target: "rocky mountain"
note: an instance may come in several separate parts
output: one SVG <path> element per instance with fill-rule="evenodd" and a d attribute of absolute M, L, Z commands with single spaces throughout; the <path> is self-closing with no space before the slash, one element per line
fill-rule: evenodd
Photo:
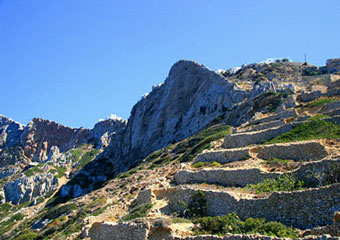
<path fill-rule="evenodd" d="M 12 120 L 1 115 L 0 116 L 0 146 L 1 148 L 14 146 L 18 146 L 20 143 L 20 137 L 25 127 L 21 124 Z"/>
<path fill-rule="evenodd" d="M 238 87 L 236 84 L 227 80 L 222 76 L 202 65 L 191 61 L 178 61 L 171 69 L 167 78 L 164 83 L 159 86 L 154 87 L 152 91 L 141 99 L 133 108 L 125 131 L 119 140 L 121 145 L 119 148 L 115 141 L 106 149 L 104 154 L 112 163 L 117 172 L 127 169 L 147 155 L 169 144 L 183 139 L 195 133 L 209 124 L 216 118 L 225 112 L 232 109 L 235 104 L 239 103 L 247 97 L 247 92 Z"/>
<path fill-rule="evenodd" d="M 114 117 L 98 122 L 93 129 L 69 128 L 52 121 L 35 118 L 26 127 L 5 117 L 0 117 L 0 239 L 75 239 L 80 238 L 99 239 L 281 239 L 280 237 L 312 239 L 339 239 L 339 189 L 340 176 L 339 172 L 340 76 L 339 59 L 331 59 L 325 66 L 319 67 L 304 63 L 296 63 L 285 60 L 265 63 L 257 63 L 217 72 L 193 61 L 179 61 L 173 65 L 164 83 L 155 87 L 134 106 L 127 121 Z"/>

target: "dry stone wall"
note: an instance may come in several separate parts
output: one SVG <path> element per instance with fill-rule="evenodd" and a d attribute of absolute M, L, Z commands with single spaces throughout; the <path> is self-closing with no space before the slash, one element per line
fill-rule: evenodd
<path fill-rule="evenodd" d="M 223 164 L 230 162 L 237 161 L 244 159 L 249 158 L 249 148 L 238 148 L 236 149 L 231 149 L 221 150 L 206 152 L 200 154 L 196 157 L 194 161 L 197 162 L 210 162 L 215 161 L 220 163 Z"/>
<path fill-rule="evenodd" d="M 187 184 L 202 183 L 215 184 L 232 187 L 243 187 L 249 184 L 255 184 L 261 182 L 267 178 L 275 178 L 282 175 L 282 173 L 274 172 L 264 172 L 257 168 L 245 169 L 227 170 L 223 169 L 204 169 L 196 171 L 186 170 L 182 170 L 177 172 L 174 177 L 176 184 Z M 297 169 L 286 173 L 292 174 L 298 179 L 312 181 L 324 181 L 325 172 L 326 174 L 334 163 L 340 163 L 340 159 L 335 160 L 325 160 L 312 162 L 308 162 L 304 163 Z M 317 177 L 318 175 L 317 179 L 313 179 Z"/>
<path fill-rule="evenodd" d="M 148 224 L 142 223 L 120 223 L 106 222 L 100 223 L 98 222 L 93 224 L 89 231 L 88 235 L 91 240 L 128 240 L 146 240 L 149 229 Z"/>
<path fill-rule="evenodd" d="M 300 141 L 302 142 L 286 143 L 274 144 L 261 146 L 250 150 L 254 153 L 257 153 L 257 157 L 263 159 L 267 160 L 272 158 L 285 159 L 289 159 L 297 161 L 301 160 L 308 161 L 321 159 L 327 156 L 327 152 L 324 145 L 317 141 Z"/>
<path fill-rule="evenodd" d="M 224 236 L 208 235 L 195 236 L 183 237 L 174 237 L 174 240 L 284 240 L 287 238 L 281 238 L 270 236 L 253 235 L 239 234 L 228 234 Z M 298 239 L 311 240 L 339 240 L 340 238 L 340 237 L 333 237 L 329 235 L 323 235 L 321 236 L 307 236 L 302 238 L 298 238 Z"/>
<path fill-rule="evenodd" d="M 291 130 L 291 129 L 297 125 L 297 123 L 290 123 L 292 124 L 287 124 L 283 126 L 270 129 L 266 130 L 250 132 L 232 134 L 225 137 L 224 143 L 224 147 L 229 148 L 233 148 L 242 147 L 254 144 L 258 144 L 271 139 Z"/>
<path fill-rule="evenodd" d="M 250 125 L 255 125 L 263 123 L 271 122 L 277 120 L 281 120 L 287 118 L 296 117 L 297 115 L 297 113 L 295 109 L 288 109 L 290 110 L 286 110 L 280 113 L 276 114 L 263 118 L 249 122 Z"/>
<path fill-rule="evenodd" d="M 329 186 L 316 189 L 312 189 L 290 192 L 274 192 L 268 198 L 248 199 L 237 199 L 227 192 L 214 190 L 201 190 L 204 192 L 207 202 L 208 215 L 212 216 L 216 216 L 228 214 L 234 211 L 242 220 L 250 217 L 259 218 L 264 218 L 270 221 L 278 221 L 282 223 L 303 229 L 330 224 L 332 223 L 333 213 L 340 209 L 340 184 L 334 184 Z M 199 190 L 186 187 L 179 187 L 174 191 L 169 199 L 168 208 L 162 210 L 171 212 L 176 211 L 183 211 L 183 202 L 189 204 L 191 196 Z"/>

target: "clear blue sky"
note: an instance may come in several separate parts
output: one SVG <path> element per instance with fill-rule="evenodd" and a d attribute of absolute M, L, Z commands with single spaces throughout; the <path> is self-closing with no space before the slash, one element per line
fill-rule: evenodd
<path fill-rule="evenodd" d="M 202 63 L 215 70 L 220 68 L 225 69 L 243 64 L 261 61 L 271 57 L 289 57 L 296 61 L 303 61 L 303 54 L 307 53 L 308 61 L 316 65 L 324 65 L 327 58 L 340 57 L 340 2 L 336 0 L 266 0 L 241 0 L 235 1 L 215 0 L 68 0 L 0 0 L 0 113 L 25 124 L 35 117 L 47 118 L 72 127 L 92 127 L 99 118 L 104 118 L 112 113 L 127 119 L 132 107 L 144 93 L 149 92 L 152 86 L 164 81 L 172 64 L 181 59 L 190 59 Z"/>

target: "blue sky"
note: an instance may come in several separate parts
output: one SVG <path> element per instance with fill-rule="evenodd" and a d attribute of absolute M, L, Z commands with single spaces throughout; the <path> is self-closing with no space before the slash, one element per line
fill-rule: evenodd
<path fill-rule="evenodd" d="M 179 59 L 188 59 L 198 61 L 213 69 L 226 69 L 246 63 L 258 62 L 273 57 L 289 57 L 295 61 L 302 61 L 305 52 L 309 62 L 316 65 L 324 65 L 327 58 L 340 57 L 340 5 L 338 0 L 276 0 L 241 0 L 237 1 L 217 0 L 100 0 L 0 0 L 0 113 L 26 125 L 34 116 L 49 119 L 74 127 L 92 127 L 98 120 L 113 113 L 127 119 L 132 107 L 144 93 L 149 92 L 153 85 L 163 82 L 168 74 L 170 67 Z"/>

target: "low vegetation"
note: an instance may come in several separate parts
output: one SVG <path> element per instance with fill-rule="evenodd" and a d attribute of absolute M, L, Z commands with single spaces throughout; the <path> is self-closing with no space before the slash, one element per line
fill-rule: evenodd
<path fill-rule="evenodd" d="M 294 176 L 289 174 L 285 174 L 284 176 L 280 176 L 277 178 L 271 178 L 265 179 L 261 182 L 257 184 L 249 184 L 244 188 L 247 190 L 253 191 L 257 193 L 266 193 L 278 191 L 292 191 L 299 190 L 303 189 L 304 183 L 303 181 L 299 180 L 297 180 Z"/>
<path fill-rule="evenodd" d="M 268 222 L 262 218 L 249 218 L 243 221 L 234 213 L 229 213 L 231 214 L 221 216 L 213 217 L 207 217 L 199 218 L 193 221 L 196 226 L 194 229 L 196 235 L 206 234 L 223 235 L 227 233 L 238 234 L 253 234 L 257 233 L 263 235 L 280 237 L 291 238 L 296 238 L 300 236 L 297 230 L 286 226 L 281 223 L 277 222 Z"/>
<path fill-rule="evenodd" d="M 202 191 L 198 191 L 198 192 L 192 195 L 190 200 L 188 204 L 187 204 L 183 202 L 179 202 L 183 209 L 183 211 L 179 213 L 179 216 L 185 218 L 189 219 L 193 219 L 205 216 L 207 215 L 207 200 L 204 192 Z"/>
<path fill-rule="evenodd" d="M 217 167 L 221 166 L 221 164 L 215 161 L 211 162 L 199 162 L 192 164 L 192 167 L 195 168 L 212 167 Z"/>
<path fill-rule="evenodd" d="M 82 167 L 86 165 L 87 164 L 92 161 L 99 152 L 99 150 L 98 149 L 94 149 L 84 154 L 79 161 L 80 167 Z"/>
<path fill-rule="evenodd" d="M 125 216 L 120 220 L 123 221 L 130 221 L 134 219 L 139 218 L 146 217 L 149 212 L 152 208 L 152 204 L 150 201 L 149 203 L 143 204 L 138 206 L 134 208 Z"/>
<path fill-rule="evenodd" d="M 337 99 L 335 98 L 321 98 L 323 99 L 318 99 L 311 102 L 304 106 L 304 108 L 310 108 L 319 107 L 324 105 L 328 103 L 331 103 L 337 101 Z"/>
<path fill-rule="evenodd" d="M 294 162 L 296 161 L 286 159 L 270 158 L 272 159 L 264 160 L 262 163 L 263 165 L 272 170 L 281 171 L 290 171 L 298 167 L 299 163 Z"/>
<path fill-rule="evenodd" d="M 37 173 L 42 173 L 43 171 L 43 170 L 39 168 L 43 166 L 43 164 L 37 164 L 39 165 L 30 168 L 25 171 L 24 174 L 28 177 L 32 176 Z"/>
<path fill-rule="evenodd" d="M 326 139 L 340 139 L 340 125 L 330 122 L 323 120 L 312 120 L 301 124 L 297 126 L 290 131 L 283 134 L 271 140 L 264 142 L 267 144 L 278 143 L 298 141 L 327 138 Z"/>

